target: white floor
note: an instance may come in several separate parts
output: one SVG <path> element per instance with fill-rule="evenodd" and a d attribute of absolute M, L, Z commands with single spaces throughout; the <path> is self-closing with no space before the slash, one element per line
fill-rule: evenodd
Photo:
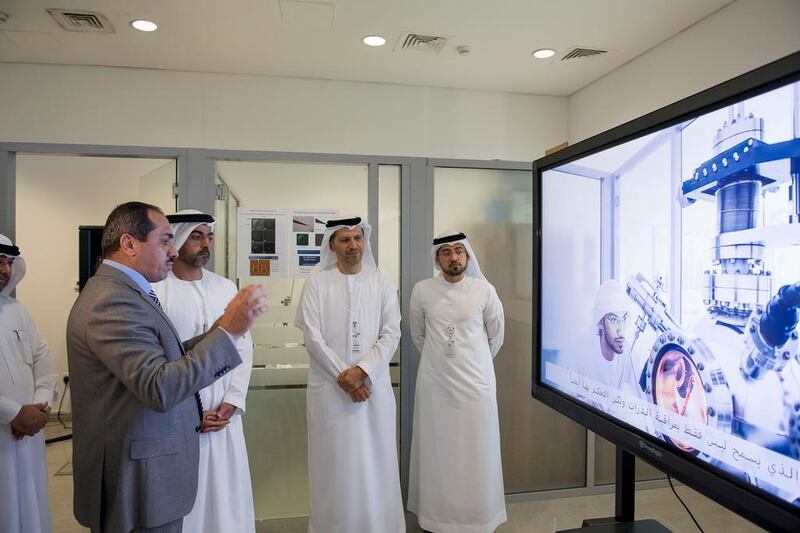
<path fill-rule="evenodd" d="M 508 521 L 497 529 L 497 533 L 525 533 L 550 532 L 579 527 L 584 518 L 609 516 L 613 514 L 614 494 L 552 499 L 540 501 L 507 503 Z M 52 444 L 47 447 L 50 504 L 52 512 L 53 529 L 55 533 L 81 533 L 89 531 L 77 524 L 72 514 L 72 498 L 73 494 L 72 477 L 68 475 L 56 476 L 55 473 L 71 460 L 72 440 Z M 638 491 L 636 499 L 636 518 L 652 518 L 676 532 L 696 532 L 696 527 L 668 487 L 658 489 Z M 687 487 L 678 486 L 678 492 L 692 511 L 705 532 L 733 533 L 764 531 Z M 282 522 L 263 522 L 258 524 L 258 533 L 300 533 L 305 531 L 305 520 L 293 520 Z M 413 517 L 409 513 L 408 532 L 419 532 Z"/>

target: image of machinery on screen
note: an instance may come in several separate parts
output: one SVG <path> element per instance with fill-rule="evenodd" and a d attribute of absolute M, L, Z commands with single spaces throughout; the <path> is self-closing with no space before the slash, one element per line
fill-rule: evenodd
<path fill-rule="evenodd" d="M 542 172 L 542 382 L 766 493 L 800 507 L 800 230 L 800 82 L 793 83 Z"/>

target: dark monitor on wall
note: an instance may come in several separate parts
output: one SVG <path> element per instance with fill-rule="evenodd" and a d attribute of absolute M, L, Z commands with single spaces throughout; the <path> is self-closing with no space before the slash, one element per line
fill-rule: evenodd
<path fill-rule="evenodd" d="M 102 238 L 103 226 L 79 226 L 79 291 L 82 290 L 88 280 L 96 271 L 102 259 Z"/>
<path fill-rule="evenodd" d="M 534 317 L 533 396 L 697 490 L 769 530 L 800 531 L 800 204 L 800 53 L 794 54 L 534 162 Z"/>

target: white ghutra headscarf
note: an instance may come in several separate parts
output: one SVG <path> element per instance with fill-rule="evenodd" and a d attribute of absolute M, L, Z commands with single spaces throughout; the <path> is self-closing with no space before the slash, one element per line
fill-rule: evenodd
<path fill-rule="evenodd" d="M 458 243 L 464 246 L 468 254 L 468 259 L 465 271 L 465 277 L 470 277 L 486 281 L 485 277 L 482 273 L 476 256 L 473 251 L 464 233 L 447 230 L 438 235 L 433 241 L 431 251 L 431 255 L 434 271 L 434 277 L 442 277 L 442 270 L 437 260 L 437 253 L 439 248 L 446 244 L 454 244 Z"/>
<path fill-rule="evenodd" d="M 630 298 L 627 294 L 624 286 L 614 279 L 607 279 L 600 286 L 594 300 L 592 311 L 592 327 L 596 328 L 597 324 L 601 321 L 606 314 L 613 313 L 623 314 L 633 312 L 633 304 Z"/>
<path fill-rule="evenodd" d="M 327 220 L 326 227 L 321 245 L 321 254 L 320 261 L 316 266 L 315 271 L 320 271 L 328 269 L 335 266 L 337 262 L 336 254 L 330 248 L 330 240 L 335 232 L 344 228 L 352 229 L 358 226 L 362 228 L 364 235 L 364 241 L 362 257 L 363 263 L 376 268 L 376 264 L 371 249 L 370 241 L 371 231 L 371 226 L 359 217 L 346 217 L 344 218 Z"/>
<path fill-rule="evenodd" d="M 198 210 L 190 209 L 185 209 L 166 217 L 170 223 L 174 237 L 174 244 L 179 251 L 192 232 L 199 226 L 205 224 L 209 226 L 213 232 L 215 225 L 215 218 Z"/>
<path fill-rule="evenodd" d="M 0 256 L 4 256 L 13 260 L 12 272 L 8 284 L 0 292 L 0 296 L 9 296 L 24 276 L 26 271 L 26 265 L 24 260 L 18 247 L 14 246 L 11 240 L 4 235 L 0 234 Z"/>

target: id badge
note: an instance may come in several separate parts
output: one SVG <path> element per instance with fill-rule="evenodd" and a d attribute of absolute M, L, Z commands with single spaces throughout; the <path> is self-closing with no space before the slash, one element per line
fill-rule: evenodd
<path fill-rule="evenodd" d="M 353 320 L 352 325 L 352 353 L 360 353 L 360 334 L 358 328 L 358 322 Z"/>
<path fill-rule="evenodd" d="M 445 355 L 450 357 L 455 356 L 455 342 L 452 338 L 447 341 L 447 343 L 445 353 Z"/>
<path fill-rule="evenodd" d="M 455 324 L 449 324 L 447 328 L 448 336 L 445 352 L 445 356 L 455 356 L 456 352 L 455 347 Z"/>

